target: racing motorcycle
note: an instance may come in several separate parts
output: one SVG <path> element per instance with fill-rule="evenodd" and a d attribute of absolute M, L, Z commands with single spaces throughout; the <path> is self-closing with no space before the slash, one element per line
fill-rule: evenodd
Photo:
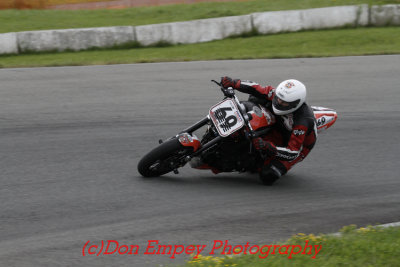
<path fill-rule="evenodd" d="M 165 141 L 159 140 L 159 145 L 144 156 L 138 164 L 138 172 L 145 177 L 154 177 L 163 175 L 173 171 L 176 175 L 179 168 L 184 166 L 189 162 L 202 162 L 192 167 L 216 170 L 220 172 L 256 172 L 263 164 L 267 156 L 253 147 L 252 139 L 265 135 L 273 128 L 276 121 L 274 114 L 263 105 L 250 101 L 240 101 L 232 88 L 224 88 L 217 81 L 211 80 L 220 87 L 224 96 L 223 100 L 210 108 L 208 115 L 201 120 Z M 328 108 L 311 106 L 316 119 L 317 131 L 320 132 L 332 126 L 338 117 L 336 111 Z M 205 132 L 200 140 L 193 132 L 207 125 Z"/>

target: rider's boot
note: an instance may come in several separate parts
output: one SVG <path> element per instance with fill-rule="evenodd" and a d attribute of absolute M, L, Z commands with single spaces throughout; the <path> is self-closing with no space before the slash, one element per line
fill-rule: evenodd
<path fill-rule="evenodd" d="M 193 157 L 190 161 L 189 163 L 192 169 L 193 168 L 200 168 L 200 170 L 203 165 L 204 167 L 204 164 L 200 157 Z"/>
<path fill-rule="evenodd" d="M 264 185 L 271 186 L 275 181 L 279 179 L 282 174 L 280 170 L 276 167 L 273 165 L 267 165 L 263 166 L 260 172 L 260 176 L 259 176 L 261 181 Z"/>

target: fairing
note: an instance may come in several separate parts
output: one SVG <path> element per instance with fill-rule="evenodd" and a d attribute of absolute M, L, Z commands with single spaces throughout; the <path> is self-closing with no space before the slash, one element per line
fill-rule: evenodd
<path fill-rule="evenodd" d="M 337 113 L 335 110 L 327 108 L 313 106 L 311 107 L 314 113 L 314 115 L 316 119 L 317 128 L 318 132 L 324 131 L 325 130 L 329 128 L 336 122 L 337 118 Z"/>
<path fill-rule="evenodd" d="M 197 151 L 200 147 L 201 145 L 200 140 L 196 137 L 198 136 L 187 134 L 189 133 L 183 133 L 177 136 L 180 143 L 184 146 L 189 147 L 193 147 L 193 152 Z"/>

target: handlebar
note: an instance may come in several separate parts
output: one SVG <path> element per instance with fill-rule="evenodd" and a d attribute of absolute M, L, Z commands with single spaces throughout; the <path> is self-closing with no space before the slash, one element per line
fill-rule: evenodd
<path fill-rule="evenodd" d="M 213 82 L 217 84 L 218 86 L 222 87 L 222 84 L 218 82 L 215 80 L 211 80 L 211 82 Z"/>
<path fill-rule="evenodd" d="M 233 88 L 232 87 L 226 88 L 224 88 L 222 84 L 214 80 L 210 80 L 219 86 L 225 97 L 227 97 L 231 98 L 235 96 L 235 93 Z"/>

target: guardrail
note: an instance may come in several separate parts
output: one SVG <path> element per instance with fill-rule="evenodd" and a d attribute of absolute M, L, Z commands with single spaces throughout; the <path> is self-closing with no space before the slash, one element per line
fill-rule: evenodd
<path fill-rule="evenodd" d="M 344 27 L 400 25 L 400 5 L 387 5 L 379 6 L 358 5 L 354 6 L 344 6 L 298 10 L 281 11 L 254 13 L 249 15 L 206 19 L 190 21 L 137 26 L 108 27 L 58 30 L 32 31 L 0 34 L 0 54 L 14 54 L 32 52 L 64 51 L 68 50 L 77 51 L 93 48 L 105 48 L 132 43 L 138 43 L 144 46 L 154 45 L 160 42 L 175 44 L 187 44 L 204 42 L 223 39 L 232 36 L 239 35 L 254 31 L 264 34 L 270 34 L 282 32 L 292 32 L 304 30 L 336 28 Z"/>

